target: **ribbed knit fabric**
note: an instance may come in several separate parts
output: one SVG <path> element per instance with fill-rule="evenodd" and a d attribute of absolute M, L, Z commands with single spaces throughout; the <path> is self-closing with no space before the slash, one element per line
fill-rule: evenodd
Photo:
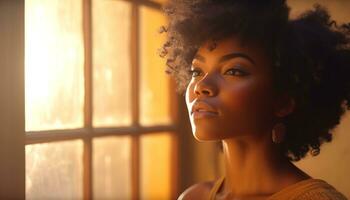
<path fill-rule="evenodd" d="M 306 180 L 300 181 L 281 190 L 270 196 L 267 200 L 347 200 L 347 198 L 324 180 L 311 178 Z M 215 183 L 210 193 L 209 200 L 215 200 L 215 196 L 222 185 L 224 181 L 224 177 L 220 177 Z"/>
<path fill-rule="evenodd" d="M 215 183 L 213 187 L 210 192 L 209 196 L 209 200 L 215 200 L 215 198 L 216 194 L 222 185 L 225 177 L 223 176 L 219 178 Z"/>

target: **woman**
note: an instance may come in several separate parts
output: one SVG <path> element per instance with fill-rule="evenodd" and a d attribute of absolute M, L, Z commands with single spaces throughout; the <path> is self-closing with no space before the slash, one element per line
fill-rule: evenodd
<path fill-rule="evenodd" d="M 173 0 L 167 4 L 164 10 L 169 17 L 169 25 L 162 30 L 167 32 L 168 40 L 164 43 L 160 56 L 167 56 L 167 72 L 176 78 L 179 93 L 184 92 L 194 137 L 200 141 L 221 141 L 224 155 L 225 175 L 216 181 L 200 183 L 191 186 L 180 195 L 179 199 L 227 199 L 253 200 L 294 199 L 329 199 L 342 200 L 347 198 L 325 181 L 311 177 L 290 162 L 300 160 L 309 152 L 313 155 L 319 154 L 322 142 L 330 142 L 332 138 L 331 131 L 339 124 L 341 117 L 350 106 L 350 24 L 337 25 L 330 17 L 326 9 L 318 5 L 294 19 L 289 19 L 289 8 L 284 0 L 251 1 L 243 0 Z"/>

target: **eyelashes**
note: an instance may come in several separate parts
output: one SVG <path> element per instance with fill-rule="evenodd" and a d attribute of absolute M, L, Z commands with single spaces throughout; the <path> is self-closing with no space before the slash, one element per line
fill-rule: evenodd
<path fill-rule="evenodd" d="M 230 69 L 229 69 L 224 73 L 226 74 L 236 76 L 238 72 L 238 76 L 244 76 L 248 74 L 243 71 L 238 69 L 232 68 Z M 228 72 L 233 72 L 231 73 Z"/>
<path fill-rule="evenodd" d="M 226 75 L 235 76 L 245 76 L 249 74 L 244 71 L 236 68 L 231 68 L 227 70 L 226 70 L 224 74 Z M 188 71 L 191 76 L 192 78 L 193 76 L 193 78 L 201 75 L 202 71 L 199 69 L 193 69 Z"/>
<path fill-rule="evenodd" d="M 200 70 L 194 69 L 192 70 L 190 70 L 188 71 L 191 76 L 191 77 L 195 77 L 199 75 L 200 74 Z"/>

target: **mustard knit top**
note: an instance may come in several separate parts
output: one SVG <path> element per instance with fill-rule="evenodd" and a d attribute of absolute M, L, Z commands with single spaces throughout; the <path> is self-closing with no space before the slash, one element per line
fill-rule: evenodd
<path fill-rule="evenodd" d="M 324 180 L 311 178 L 304 180 L 300 181 L 283 189 L 267 198 L 267 200 L 347 200 L 347 198 Z M 224 175 L 215 182 L 213 187 L 210 192 L 209 200 L 215 200 L 215 197 L 220 188 L 223 184 L 224 180 Z"/>

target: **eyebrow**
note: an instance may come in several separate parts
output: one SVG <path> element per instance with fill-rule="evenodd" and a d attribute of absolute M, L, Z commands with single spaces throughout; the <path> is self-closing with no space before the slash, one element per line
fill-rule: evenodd
<path fill-rule="evenodd" d="M 234 52 L 236 53 L 231 53 L 223 56 L 220 58 L 219 63 L 225 62 L 226 61 L 237 57 L 241 57 L 246 59 L 250 61 L 251 63 L 255 65 L 255 63 L 253 59 L 247 55 L 243 53 L 242 53 Z M 194 57 L 194 59 L 196 59 L 202 62 L 205 62 L 205 58 L 201 55 L 200 54 L 196 54 Z"/>

